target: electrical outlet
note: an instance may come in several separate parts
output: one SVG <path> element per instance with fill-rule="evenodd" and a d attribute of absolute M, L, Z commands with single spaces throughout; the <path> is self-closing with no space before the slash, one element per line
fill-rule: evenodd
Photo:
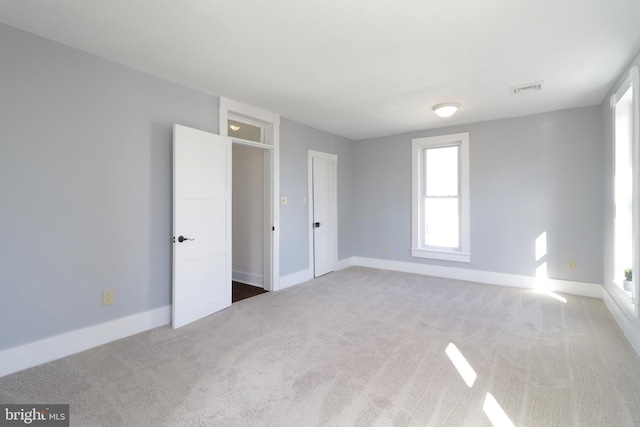
<path fill-rule="evenodd" d="M 114 291 L 112 290 L 104 290 L 102 294 L 102 304 L 103 306 L 112 305 L 114 301 Z"/>
<path fill-rule="evenodd" d="M 386 253 L 390 253 L 391 249 L 390 250 L 390 246 L 385 246 L 385 251 Z"/>
<path fill-rule="evenodd" d="M 285 196 L 281 196 L 280 199 L 280 205 L 285 206 L 287 203 L 287 197 Z"/>
<path fill-rule="evenodd" d="M 567 265 L 569 270 L 575 270 L 576 268 L 576 264 L 575 260 L 569 260 Z"/>

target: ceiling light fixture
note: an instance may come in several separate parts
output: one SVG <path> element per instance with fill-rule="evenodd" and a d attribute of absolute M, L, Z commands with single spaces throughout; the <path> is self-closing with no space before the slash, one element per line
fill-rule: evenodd
<path fill-rule="evenodd" d="M 237 131 L 241 128 L 239 127 L 241 126 L 233 125 L 228 126 L 232 129 L 230 130 Z"/>
<path fill-rule="evenodd" d="M 432 108 L 435 113 L 439 116 L 444 118 L 452 116 L 457 110 L 461 105 L 458 103 L 444 103 L 436 105 Z"/>

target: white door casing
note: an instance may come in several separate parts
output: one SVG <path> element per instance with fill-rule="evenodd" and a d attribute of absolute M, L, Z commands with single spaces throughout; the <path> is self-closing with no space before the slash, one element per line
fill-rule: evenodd
<path fill-rule="evenodd" d="M 337 155 L 318 152 L 309 149 L 310 187 L 310 213 L 312 234 L 311 238 L 313 242 L 311 246 L 312 258 L 311 264 L 313 268 L 314 277 L 318 277 L 334 270 L 337 258 Z"/>
<path fill-rule="evenodd" d="M 246 121 L 253 124 L 262 126 L 264 133 L 264 143 L 259 143 L 243 140 L 232 140 L 236 143 L 261 148 L 265 151 L 265 181 L 264 254 L 264 266 L 263 277 L 264 289 L 270 291 L 276 291 L 280 289 L 279 256 L 279 235 L 280 231 L 279 214 L 279 136 L 280 115 L 269 112 L 222 97 L 220 97 L 219 114 L 220 134 L 224 136 L 228 135 L 227 123 L 229 118 L 240 121 Z"/>
<path fill-rule="evenodd" d="M 174 124 L 173 187 L 173 287 L 172 326 L 177 328 L 230 306 L 231 302 L 231 176 L 232 147 L 230 138 Z"/>

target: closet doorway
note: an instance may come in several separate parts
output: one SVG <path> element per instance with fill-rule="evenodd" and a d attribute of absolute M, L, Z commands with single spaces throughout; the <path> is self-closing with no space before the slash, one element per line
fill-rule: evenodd
<path fill-rule="evenodd" d="M 244 252 L 233 251 L 233 261 L 238 257 L 238 262 L 233 262 L 233 279 L 255 285 L 261 285 L 265 291 L 275 291 L 280 289 L 279 264 L 279 136 L 280 116 L 260 109 L 220 97 L 219 112 L 220 134 L 231 138 L 233 147 L 241 147 L 242 152 L 248 152 L 251 159 L 245 160 L 259 170 L 260 155 L 262 159 L 262 172 L 256 172 L 253 166 L 234 165 L 233 199 L 244 197 L 243 193 L 236 188 L 248 187 L 247 193 L 255 195 L 249 203 L 256 207 L 256 201 L 262 198 L 262 231 L 256 226 L 256 217 L 254 217 L 251 236 L 247 236 L 247 231 L 234 227 L 233 248 L 251 245 L 253 249 Z M 259 262 L 256 246 L 262 246 L 262 272 L 257 266 Z M 232 223 L 240 225 L 241 218 L 236 218 L 233 212 Z M 232 157 L 240 157 L 244 155 L 234 153 Z M 235 211 L 247 209 L 241 205 Z M 260 187 L 263 191 L 261 197 L 259 191 Z M 244 237 L 235 238 L 237 234 Z M 258 234 L 262 236 L 261 244 Z"/>
<path fill-rule="evenodd" d="M 269 172 L 270 154 L 268 150 L 258 147 L 241 143 L 236 140 L 233 144 L 232 151 L 232 260 L 233 300 L 237 301 L 262 292 L 265 288 L 265 270 L 269 272 L 269 265 L 268 246 L 265 241 L 270 233 L 266 232 L 265 228 L 270 228 L 265 218 L 269 216 L 268 189 L 265 178 Z"/>

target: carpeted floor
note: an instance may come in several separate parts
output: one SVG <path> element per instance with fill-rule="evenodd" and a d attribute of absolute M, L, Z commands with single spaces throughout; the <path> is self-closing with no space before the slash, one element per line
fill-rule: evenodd
<path fill-rule="evenodd" d="M 503 425 L 530 426 L 640 426 L 640 361 L 600 300 L 563 294 L 567 303 L 532 291 L 356 267 L 352 267 L 286 290 L 256 296 L 179 330 L 163 327 L 31 369 L 0 378 L 0 403 L 70 403 L 72 426 L 142 426 L 490 426 L 502 417 Z M 457 353 L 457 348 L 477 376 L 469 387 L 449 357 Z"/>

